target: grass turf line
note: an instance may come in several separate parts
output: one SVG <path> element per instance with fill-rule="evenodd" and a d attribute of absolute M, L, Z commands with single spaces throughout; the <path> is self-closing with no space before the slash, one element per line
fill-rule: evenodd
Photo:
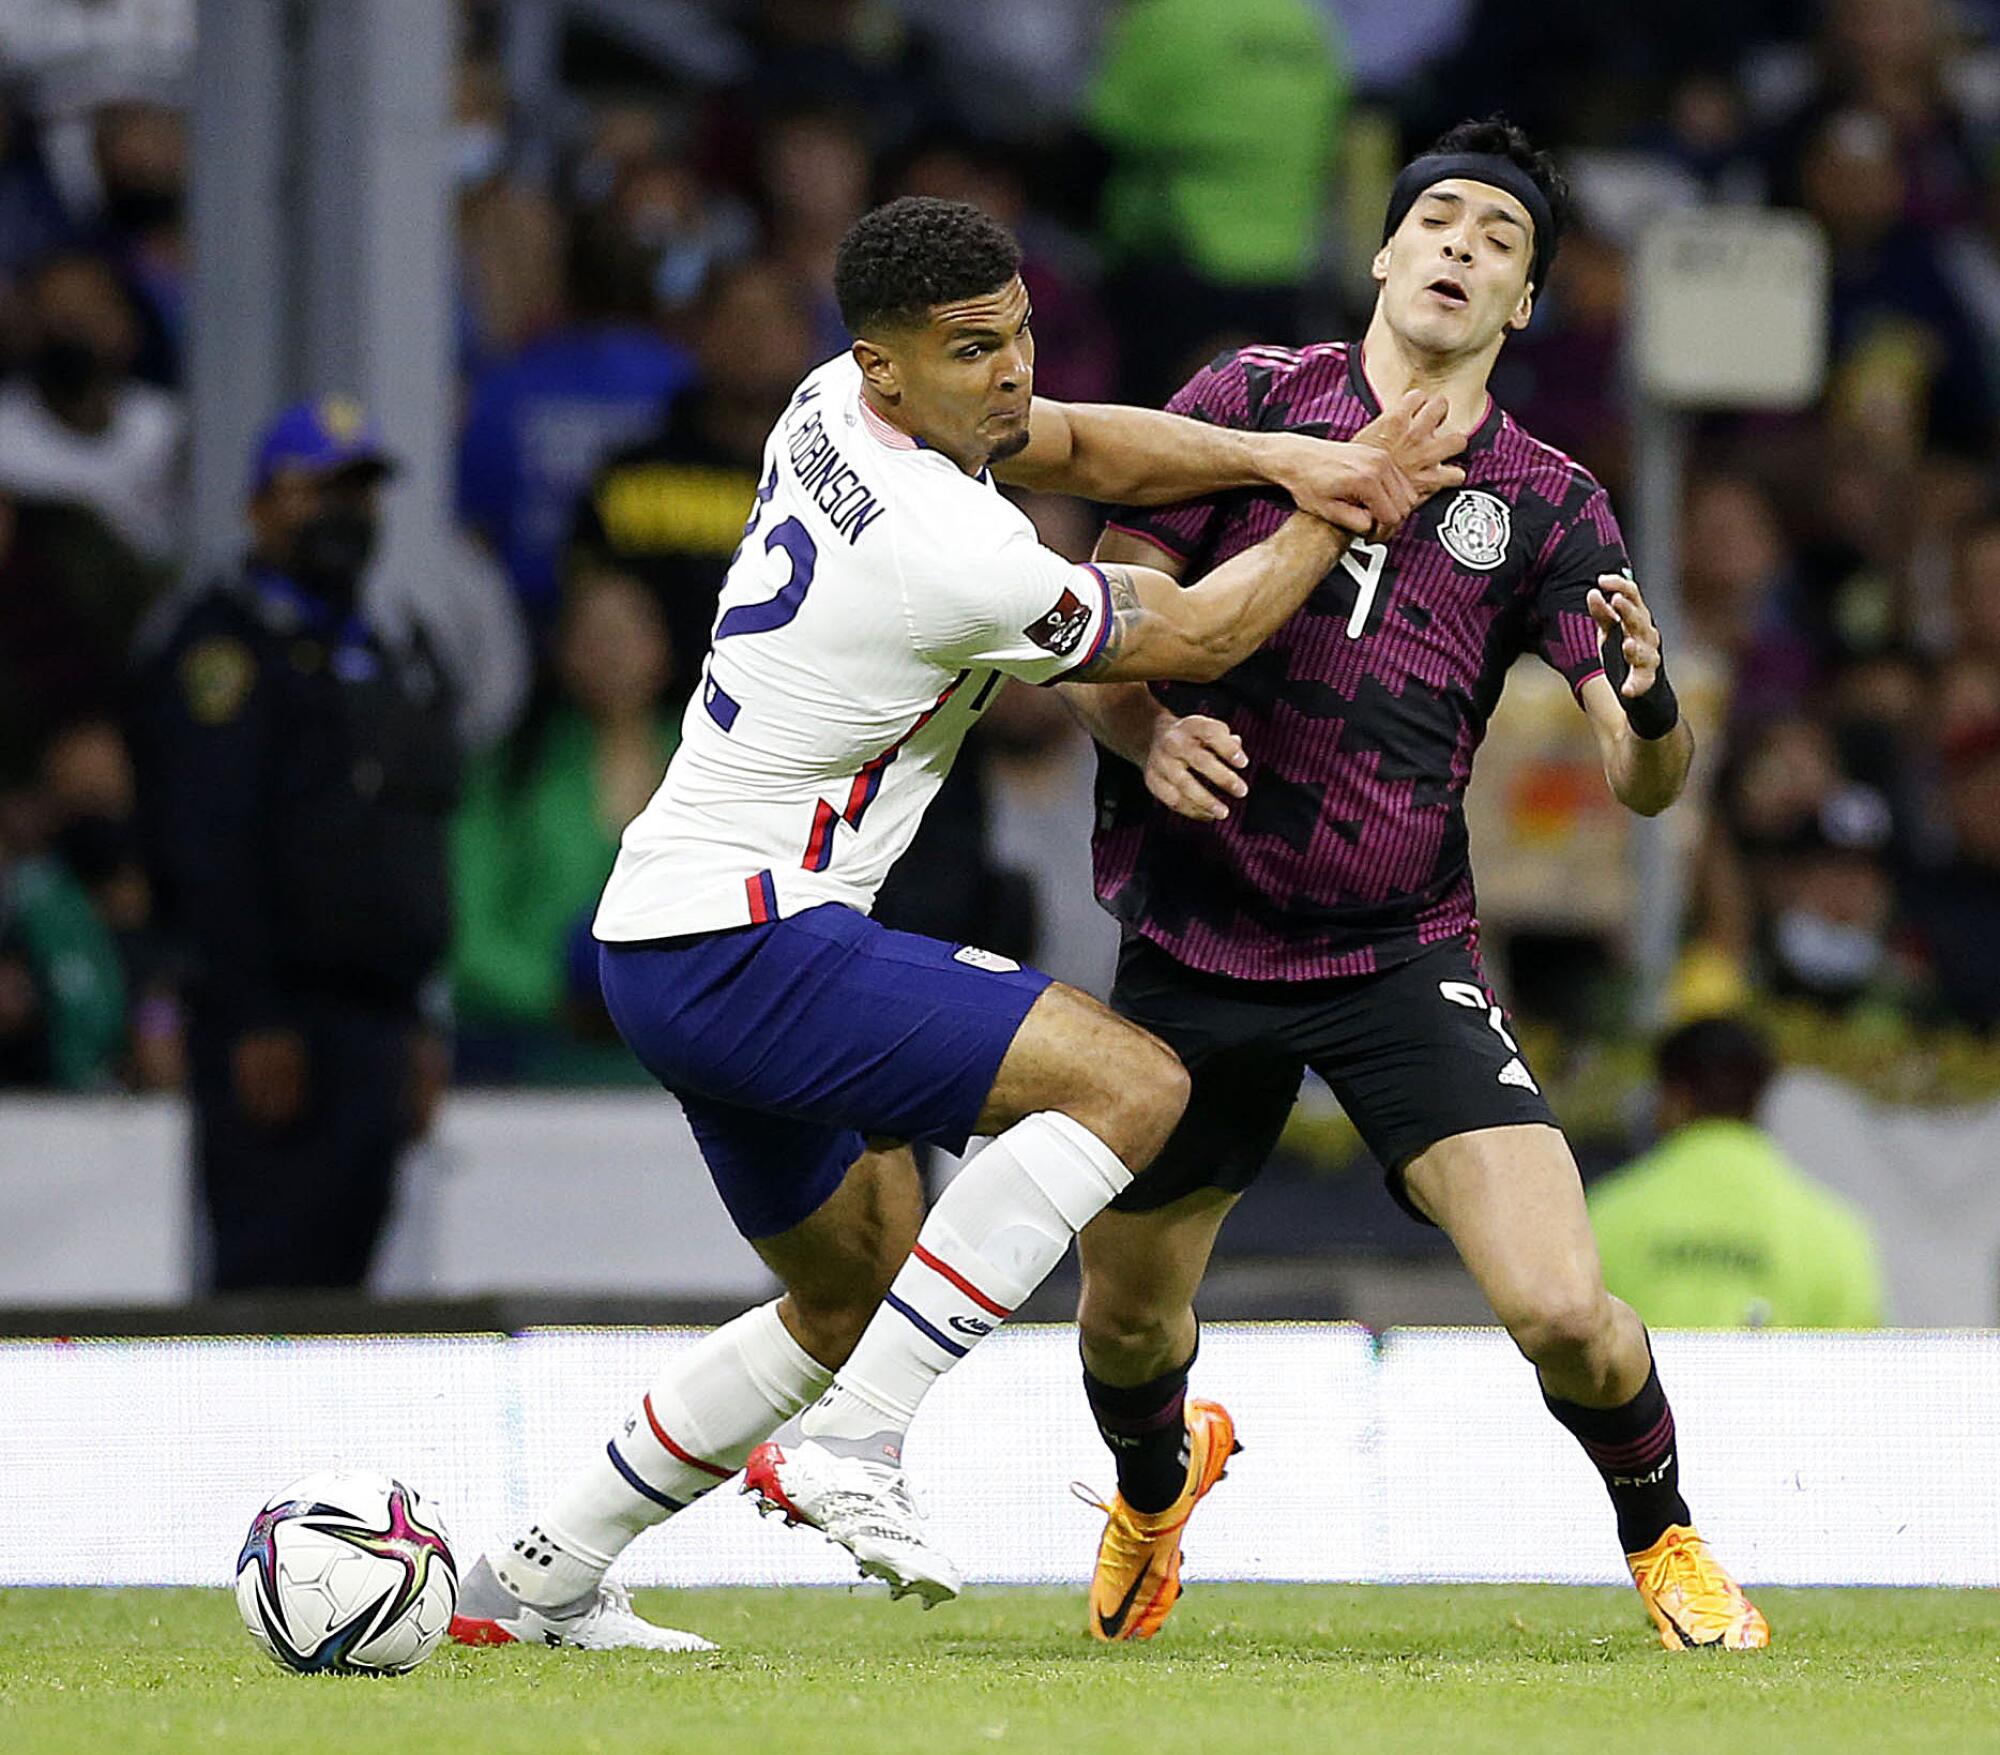
<path fill-rule="evenodd" d="M 1757 1591 L 1779 1642 L 1765 1654 L 1664 1654 L 1630 1592 L 1549 1587 L 1195 1586 L 1154 1643 L 1096 1649 L 1082 1635 L 1077 1591 L 983 1589 L 929 1616 L 873 1593 L 824 1590 L 641 1592 L 642 1610 L 717 1638 L 727 1649 L 710 1657 L 446 1648 L 412 1676 L 394 1679 L 289 1676 L 253 1649 L 224 1591 L 0 1591 L 0 1747 L 14 1755 L 136 1755 L 197 1750 L 384 1755 L 466 1749 L 485 1755 L 595 1751 L 779 1755 L 1018 1749 L 1094 1755 L 1317 1751 L 1586 1752 L 1693 1747 L 1708 1755 L 2000 1749 L 2000 1593 L 1938 1591 Z"/>

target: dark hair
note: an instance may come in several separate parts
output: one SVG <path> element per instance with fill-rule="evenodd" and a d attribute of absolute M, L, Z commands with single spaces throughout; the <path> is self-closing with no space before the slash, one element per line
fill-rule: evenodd
<path fill-rule="evenodd" d="M 1752 1118 L 1777 1068 L 1772 1050 L 1762 1031 L 1742 1018 L 1717 1016 L 1682 1025 L 1661 1039 L 1656 1050 L 1657 1077 L 1663 1089 L 1672 1088 L 1686 1097 L 1697 1117 L 1723 1117 L 1746 1120 Z"/>
<path fill-rule="evenodd" d="M 645 322 L 653 313 L 653 262 L 646 251 L 623 233 L 607 213 L 587 210 L 571 219 L 564 242 L 564 277 L 568 314 L 574 320 Z"/>
<path fill-rule="evenodd" d="M 851 334 L 860 335 L 879 325 L 921 325 L 931 307 L 994 292 L 1016 277 L 1022 260 L 1019 246 L 1005 228 L 970 203 L 906 195 L 868 212 L 852 226 L 839 245 L 833 281 L 842 320 Z"/>
<path fill-rule="evenodd" d="M 1421 156 L 1474 153 L 1500 157 L 1516 165 L 1540 191 L 1549 206 L 1556 236 L 1549 241 L 1550 251 L 1573 219 L 1573 204 L 1570 187 L 1547 152 L 1536 149 L 1526 132 L 1498 112 L 1483 119 L 1462 121 L 1441 135 Z"/>

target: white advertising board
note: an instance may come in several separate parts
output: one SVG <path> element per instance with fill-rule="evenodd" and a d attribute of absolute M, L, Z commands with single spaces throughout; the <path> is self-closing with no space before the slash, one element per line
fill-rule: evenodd
<path fill-rule="evenodd" d="M 451 1339 L 0 1344 L 0 1584 L 224 1584 L 256 1506 L 294 1477 L 324 1465 L 382 1467 L 410 1481 L 437 1505 L 464 1561 L 521 1528 L 570 1466 L 593 1451 L 692 1331 L 589 1330 Z M 1354 1325 L 1220 1324 L 1205 1329 L 1196 1388 L 1229 1404 L 1246 1443 L 1189 1542 L 1189 1578 L 1344 1581 L 1621 1580 L 1624 1575 L 1603 1490 L 1579 1450 L 1544 1412 L 1532 1374 L 1498 1330 L 1394 1330 L 1378 1341 Z M 1980 1330 L 1865 1334 L 1661 1334 L 1656 1349 L 1680 1427 L 1683 1484 L 1702 1529 L 1745 1580 L 1770 1583 L 2000 1585 L 2000 1501 L 1976 1488 L 2000 1427 L 2000 1335 Z M 1099 1520 L 1067 1491 L 1073 1478 L 1108 1488 L 1112 1471 L 1082 1402 L 1073 1329 L 1006 1330 L 940 1384 L 912 1435 L 907 1462 L 937 1535 L 977 1582 L 1082 1582 L 1090 1568 Z M 817 1537 L 764 1522 L 727 1486 L 634 1545 L 619 1574 L 635 1585 L 851 1583 L 852 1565 Z"/>

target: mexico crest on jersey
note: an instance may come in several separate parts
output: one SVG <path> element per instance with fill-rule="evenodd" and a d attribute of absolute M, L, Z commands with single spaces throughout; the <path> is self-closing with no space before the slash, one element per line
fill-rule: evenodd
<path fill-rule="evenodd" d="M 1511 519 L 1507 503 L 1488 491 L 1462 488 L 1447 509 L 1438 527 L 1438 537 L 1449 552 L 1464 566 L 1481 571 L 1494 569 L 1504 561 L 1511 534 Z"/>

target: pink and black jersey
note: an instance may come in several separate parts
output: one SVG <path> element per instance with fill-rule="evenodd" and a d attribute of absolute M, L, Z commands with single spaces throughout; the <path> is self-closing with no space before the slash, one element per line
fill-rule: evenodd
<path fill-rule="evenodd" d="M 1356 541 L 1303 607 L 1260 651 L 1215 683 L 1153 685 L 1169 710 L 1223 718 L 1245 743 L 1249 794 L 1223 823 L 1195 823 L 1156 805 L 1129 764 L 1104 756 L 1094 857 L 1097 893 L 1109 911 L 1188 967 L 1245 980 L 1299 980 L 1369 973 L 1407 960 L 1423 946 L 1468 933 L 1476 916 L 1462 800 L 1474 756 L 1514 659 L 1533 649 L 1577 689 L 1602 667 L 1586 596 L 1600 574 L 1627 571 L 1627 551 L 1604 489 L 1574 460 L 1531 437 L 1493 404 L 1465 452 L 1466 483 L 1432 497 L 1387 545 Z M 1253 346 L 1218 358 L 1168 404 L 1173 411 L 1229 426 L 1347 439 L 1380 412 L 1355 342 L 1292 349 Z M 1275 532 L 1292 508 L 1270 492 L 1237 492 L 1165 508 L 1120 512 L 1113 523 L 1187 560 L 1187 582 Z"/>

